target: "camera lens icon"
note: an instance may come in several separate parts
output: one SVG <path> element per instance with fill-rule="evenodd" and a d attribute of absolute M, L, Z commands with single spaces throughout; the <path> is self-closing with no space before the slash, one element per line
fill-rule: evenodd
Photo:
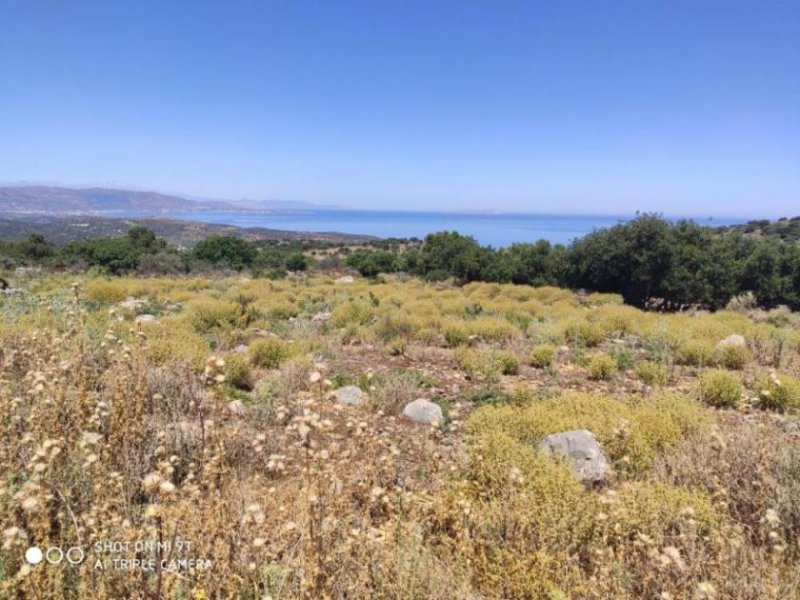
<path fill-rule="evenodd" d="M 43 551 L 38 547 L 34 546 L 28 548 L 25 553 L 25 559 L 29 564 L 34 565 L 39 564 L 43 560 L 44 556 Z"/>
<path fill-rule="evenodd" d="M 27 549 L 25 553 L 25 560 L 32 565 L 36 565 L 45 560 L 50 564 L 56 565 L 61 563 L 65 559 L 70 565 L 80 565 L 85 559 L 85 551 L 80 547 L 71 547 L 65 552 L 60 548 L 55 546 L 49 547 L 44 553 L 40 547 L 33 546 Z"/>

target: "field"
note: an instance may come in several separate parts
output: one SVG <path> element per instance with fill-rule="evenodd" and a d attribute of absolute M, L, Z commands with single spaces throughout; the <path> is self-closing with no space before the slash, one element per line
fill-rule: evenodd
<path fill-rule="evenodd" d="M 716 312 L 648 313 L 622 304 L 620 296 L 507 284 L 473 283 L 460 287 L 397 277 L 378 282 L 309 276 L 274 281 L 234 277 L 201 279 L 71 278 L 34 272 L 14 277 L 16 290 L 0 298 L 0 470 L 0 519 L 3 531 L 0 594 L 2 598 L 396 598 L 413 599 L 800 598 L 800 423 L 800 316 L 784 308 L 762 311 L 745 296 Z M 570 464 L 535 449 L 546 434 L 590 429 L 610 462 L 611 472 L 597 485 L 583 485 Z M 29 546 L 84 549 L 81 564 L 27 564 L 23 555 Z M 421 397 L 440 405 L 444 419 L 433 426 L 404 418 L 404 406 Z M 359 397 L 359 405 L 341 404 L 334 391 L 345 387 Z"/>

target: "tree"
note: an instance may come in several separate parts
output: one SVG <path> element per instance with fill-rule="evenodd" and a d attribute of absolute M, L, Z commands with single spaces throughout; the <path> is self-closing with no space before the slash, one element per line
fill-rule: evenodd
<path fill-rule="evenodd" d="M 645 214 L 628 223 L 617 225 L 609 229 L 596 231 L 573 243 L 570 257 L 573 267 L 573 279 L 577 286 L 589 288 L 596 291 L 621 293 L 627 303 L 643 308 L 649 299 L 663 296 L 664 290 L 662 284 L 669 272 L 673 257 L 672 247 L 669 242 L 670 224 L 658 215 Z"/>
<path fill-rule="evenodd" d="M 197 243 L 191 254 L 198 260 L 216 266 L 225 266 L 239 270 L 252 265 L 257 255 L 255 247 L 248 241 L 232 236 L 225 236 L 213 235 Z"/>
<path fill-rule="evenodd" d="M 450 232 L 446 231 L 430 234 L 426 237 L 419 256 L 418 272 L 430 279 L 443 279 L 447 277 L 454 277 L 463 282 L 467 282 L 481 279 L 484 271 L 489 264 L 492 249 L 481 247 L 473 237 L 461 235 L 454 231 Z"/>
<path fill-rule="evenodd" d="M 375 277 L 381 273 L 388 273 L 397 271 L 397 258 L 393 253 L 384 251 L 372 251 L 360 249 L 348 255 L 345 261 L 345 265 L 350 268 L 355 269 L 361 275 L 365 277 Z"/>

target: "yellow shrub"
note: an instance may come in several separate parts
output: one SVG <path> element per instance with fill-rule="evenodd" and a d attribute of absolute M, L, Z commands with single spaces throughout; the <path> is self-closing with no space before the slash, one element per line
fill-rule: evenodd
<path fill-rule="evenodd" d="M 276 302 L 269 305 L 264 312 L 269 319 L 276 320 L 285 320 L 293 317 L 297 317 L 300 313 L 299 308 L 294 304 L 287 302 Z"/>
<path fill-rule="evenodd" d="M 127 289 L 122 282 L 103 279 L 93 279 L 86 282 L 84 290 L 84 294 L 87 300 L 104 304 L 116 303 L 125 299 L 128 295 Z"/>
<path fill-rule="evenodd" d="M 291 354 L 289 346 L 284 342 L 276 338 L 265 338 L 252 343 L 249 348 L 249 356 L 251 361 L 254 365 L 271 369 L 278 368 L 282 362 L 288 358 Z"/>
<path fill-rule="evenodd" d="M 447 344 L 451 347 L 455 347 L 466 344 L 469 340 L 469 336 L 470 334 L 465 323 L 458 321 L 448 321 L 443 324 L 441 330 Z"/>
<path fill-rule="evenodd" d="M 764 408 L 782 411 L 800 408 L 800 381 L 785 374 L 773 373 L 766 375 L 762 375 L 757 378 L 755 387 L 760 405 Z"/>
<path fill-rule="evenodd" d="M 547 344 L 534 346 L 531 350 L 529 360 L 530 365 L 537 368 L 545 368 L 551 365 L 555 357 L 556 352 L 554 346 Z"/>
<path fill-rule="evenodd" d="M 715 350 L 714 359 L 717 364 L 726 368 L 735 370 L 742 369 L 752 358 L 750 351 L 745 347 L 731 344 L 727 344 L 719 347 Z"/>
<path fill-rule="evenodd" d="M 693 492 L 678 487 L 660 483 L 644 482 L 630 482 L 622 485 L 615 496 L 611 496 L 607 508 L 609 518 L 603 524 L 610 539 L 626 543 L 643 533 L 655 547 L 662 546 L 683 533 L 693 536 L 709 536 L 722 526 L 722 518 L 715 509 L 711 499 L 705 493 Z"/>
<path fill-rule="evenodd" d="M 225 359 L 224 371 L 226 382 L 236 387 L 249 387 L 250 364 L 246 357 L 240 354 L 229 354 Z"/>
<path fill-rule="evenodd" d="M 534 443 L 549 434 L 576 429 L 591 430 L 621 470 L 639 474 L 649 468 L 657 453 L 675 445 L 688 434 L 705 426 L 709 420 L 698 403 L 684 395 L 664 393 L 647 400 L 643 400 L 630 404 L 603 395 L 569 394 L 523 406 L 482 406 L 473 412 L 467 422 L 468 432 L 482 439 L 503 433 L 526 443 Z"/>
<path fill-rule="evenodd" d="M 591 360 L 588 366 L 591 379 L 600 380 L 608 380 L 617 371 L 617 365 L 614 359 L 610 356 L 606 354 L 602 354 L 591 359 Z"/>
<path fill-rule="evenodd" d="M 620 294 L 595 292 L 587 295 L 586 299 L 586 303 L 593 306 L 608 305 L 621 305 L 625 302 Z"/>
<path fill-rule="evenodd" d="M 742 386 L 740 378 L 724 370 L 715 369 L 704 372 L 698 379 L 698 394 L 701 401 L 705 403 L 718 408 L 729 407 L 734 407 L 738 405 L 740 401 L 742 393 Z"/>
<path fill-rule="evenodd" d="M 363 300 L 351 300 L 336 307 L 331 313 L 330 323 L 333 327 L 342 328 L 348 325 L 367 325 L 371 321 L 375 314 L 375 307 L 371 304 Z"/>
<path fill-rule="evenodd" d="M 639 380 L 648 385 L 662 386 L 667 383 L 667 377 L 668 377 L 666 368 L 662 365 L 654 362 L 645 361 L 643 362 L 637 363 L 634 369 L 634 373 Z"/>
<path fill-rule="evenodd" d="M 167 323 L 142 323 L 142 329 L 147 338 L 147 353 L 154 364 L 163 365 L 172 362 L 187 362 L 197 371 L 201 371 L 211 351 L 208 344 L 204 338 L 194 332 L 191 328 L 180 323 L 174 321 Z"/>
<path fill-rule="evenodd" d="M 573 343 L 584 346 L 591 347 L 596 346 L 602 342 L 604 338 L 604 330 L 596 323 L 589 322 L 581 319 L 569 321 L 561 325 L 564 338 Z"/>
<path fill-rule="evenodd" d="M 520 334 L 520 330 L 507 320 L 495 317 L 481 316 L 465 323 L 470 334 L 475 335 L 486 341 L 502 341 L 511 338 Z"/>
<path fill-rule="evenodd" d="M 693 340 L 684 341 L 677 349 L 675 355 L 675 360 L 677 364 L 696 366 L 704 366 L 712 363 L 714 355 L 714 347 L 712 343 L 706 340 Z"/>
<path fill-rule="evenodd" d="M 241 304 L 231 301 L 208 299 L 195 300 L 187 309 L 186 318 L 196 332 L 202 333 L 209 332 L 217 328 L 222 329 L 241 328 L 247 325 L 249 316 Z"/>

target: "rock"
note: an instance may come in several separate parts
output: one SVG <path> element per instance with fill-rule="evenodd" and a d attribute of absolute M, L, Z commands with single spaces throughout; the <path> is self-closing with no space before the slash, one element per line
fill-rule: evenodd
<path fill-rule="evenodd" d="M 403 415 L 407 418 L 418 423 L 441 424 L 444 420 L 443 412 L 440 406 L 430 400 L 423 398 L 419 398 L 406 405 L 403 411 Z"/>
<path fill-rule="evenodd" d="M 333 392 L 338 403 L 345 405 L 361 405 L 364 401 L 364 394 L 360 388 L 354 385 L 350 385 L 339 388 Z"/>
<path fill-rule="evenodd" d="M 239 344 L 234 348 L 233 352 L 236 353 L 243 354 L 241 353 L 246 353 L 248 350 L 248 346 L 245 344 Z"/>
<path fill-rule="evenodd" d="M 573 430 L 549 435 L 543 438 L 537 447 L 553 456 L 565 457 L 577 473 L 580 480 L 585 484 L 594 484 L 601 483 L 606 480 L 610 469 L 608 461 L 594 435 L 589 430 Z"/>
<path fill-rule="evenodd" d="M 238 400 L 233 400 L 227 404 L 227 409 L 232 415 L 239 416 L 243 415 L 246 411 L 246 408 L 242 401 Z"/>
<path fill-rule="evenodd" d="M 156 321 L 156 317 L 154 315 L 148 314 L 143 314 L 136 317 L 135 320 L 136 323 L 141 323 L 152 322 Z"/>
<path fill-rule="evenodd" d="M 355 280 L 353 276 L 347 275 L 349 276 L 344 276 L 337 278 L 334 282 L 334 283 L 339 284 L 350 284 L 354 283 Z"/>
<path fill-rule="evenodd" d="M 565 345 L 561 346 L 560 345 L 557 349 L 558 354 L 569 354 L 570 352 L 570 347 Z"/>
<path fill-rule="evenodd" d="M 331 313 L 326 311 L 324 312 L 320 312 L 316 314 L 311 318 L 312 322 L 327 322 L 330 318 L 331 317 Z"/>
<path fill-rule="evenodd" d="M 147 303 L 143 300 L 130 297 L 125 300 L 118 303 L 119 307 L 123 309 L 129 310 L 133 312 L 137 312 Z"/>
<path fill-rule="evenodd" d="M 744 347 L 746 346 L 746 342 L 745 338 L 741 335 L 737 334 L 732 334 L 719 342 L 716 346 L 717 349 L 727 346 L 735 346 Z"/>

